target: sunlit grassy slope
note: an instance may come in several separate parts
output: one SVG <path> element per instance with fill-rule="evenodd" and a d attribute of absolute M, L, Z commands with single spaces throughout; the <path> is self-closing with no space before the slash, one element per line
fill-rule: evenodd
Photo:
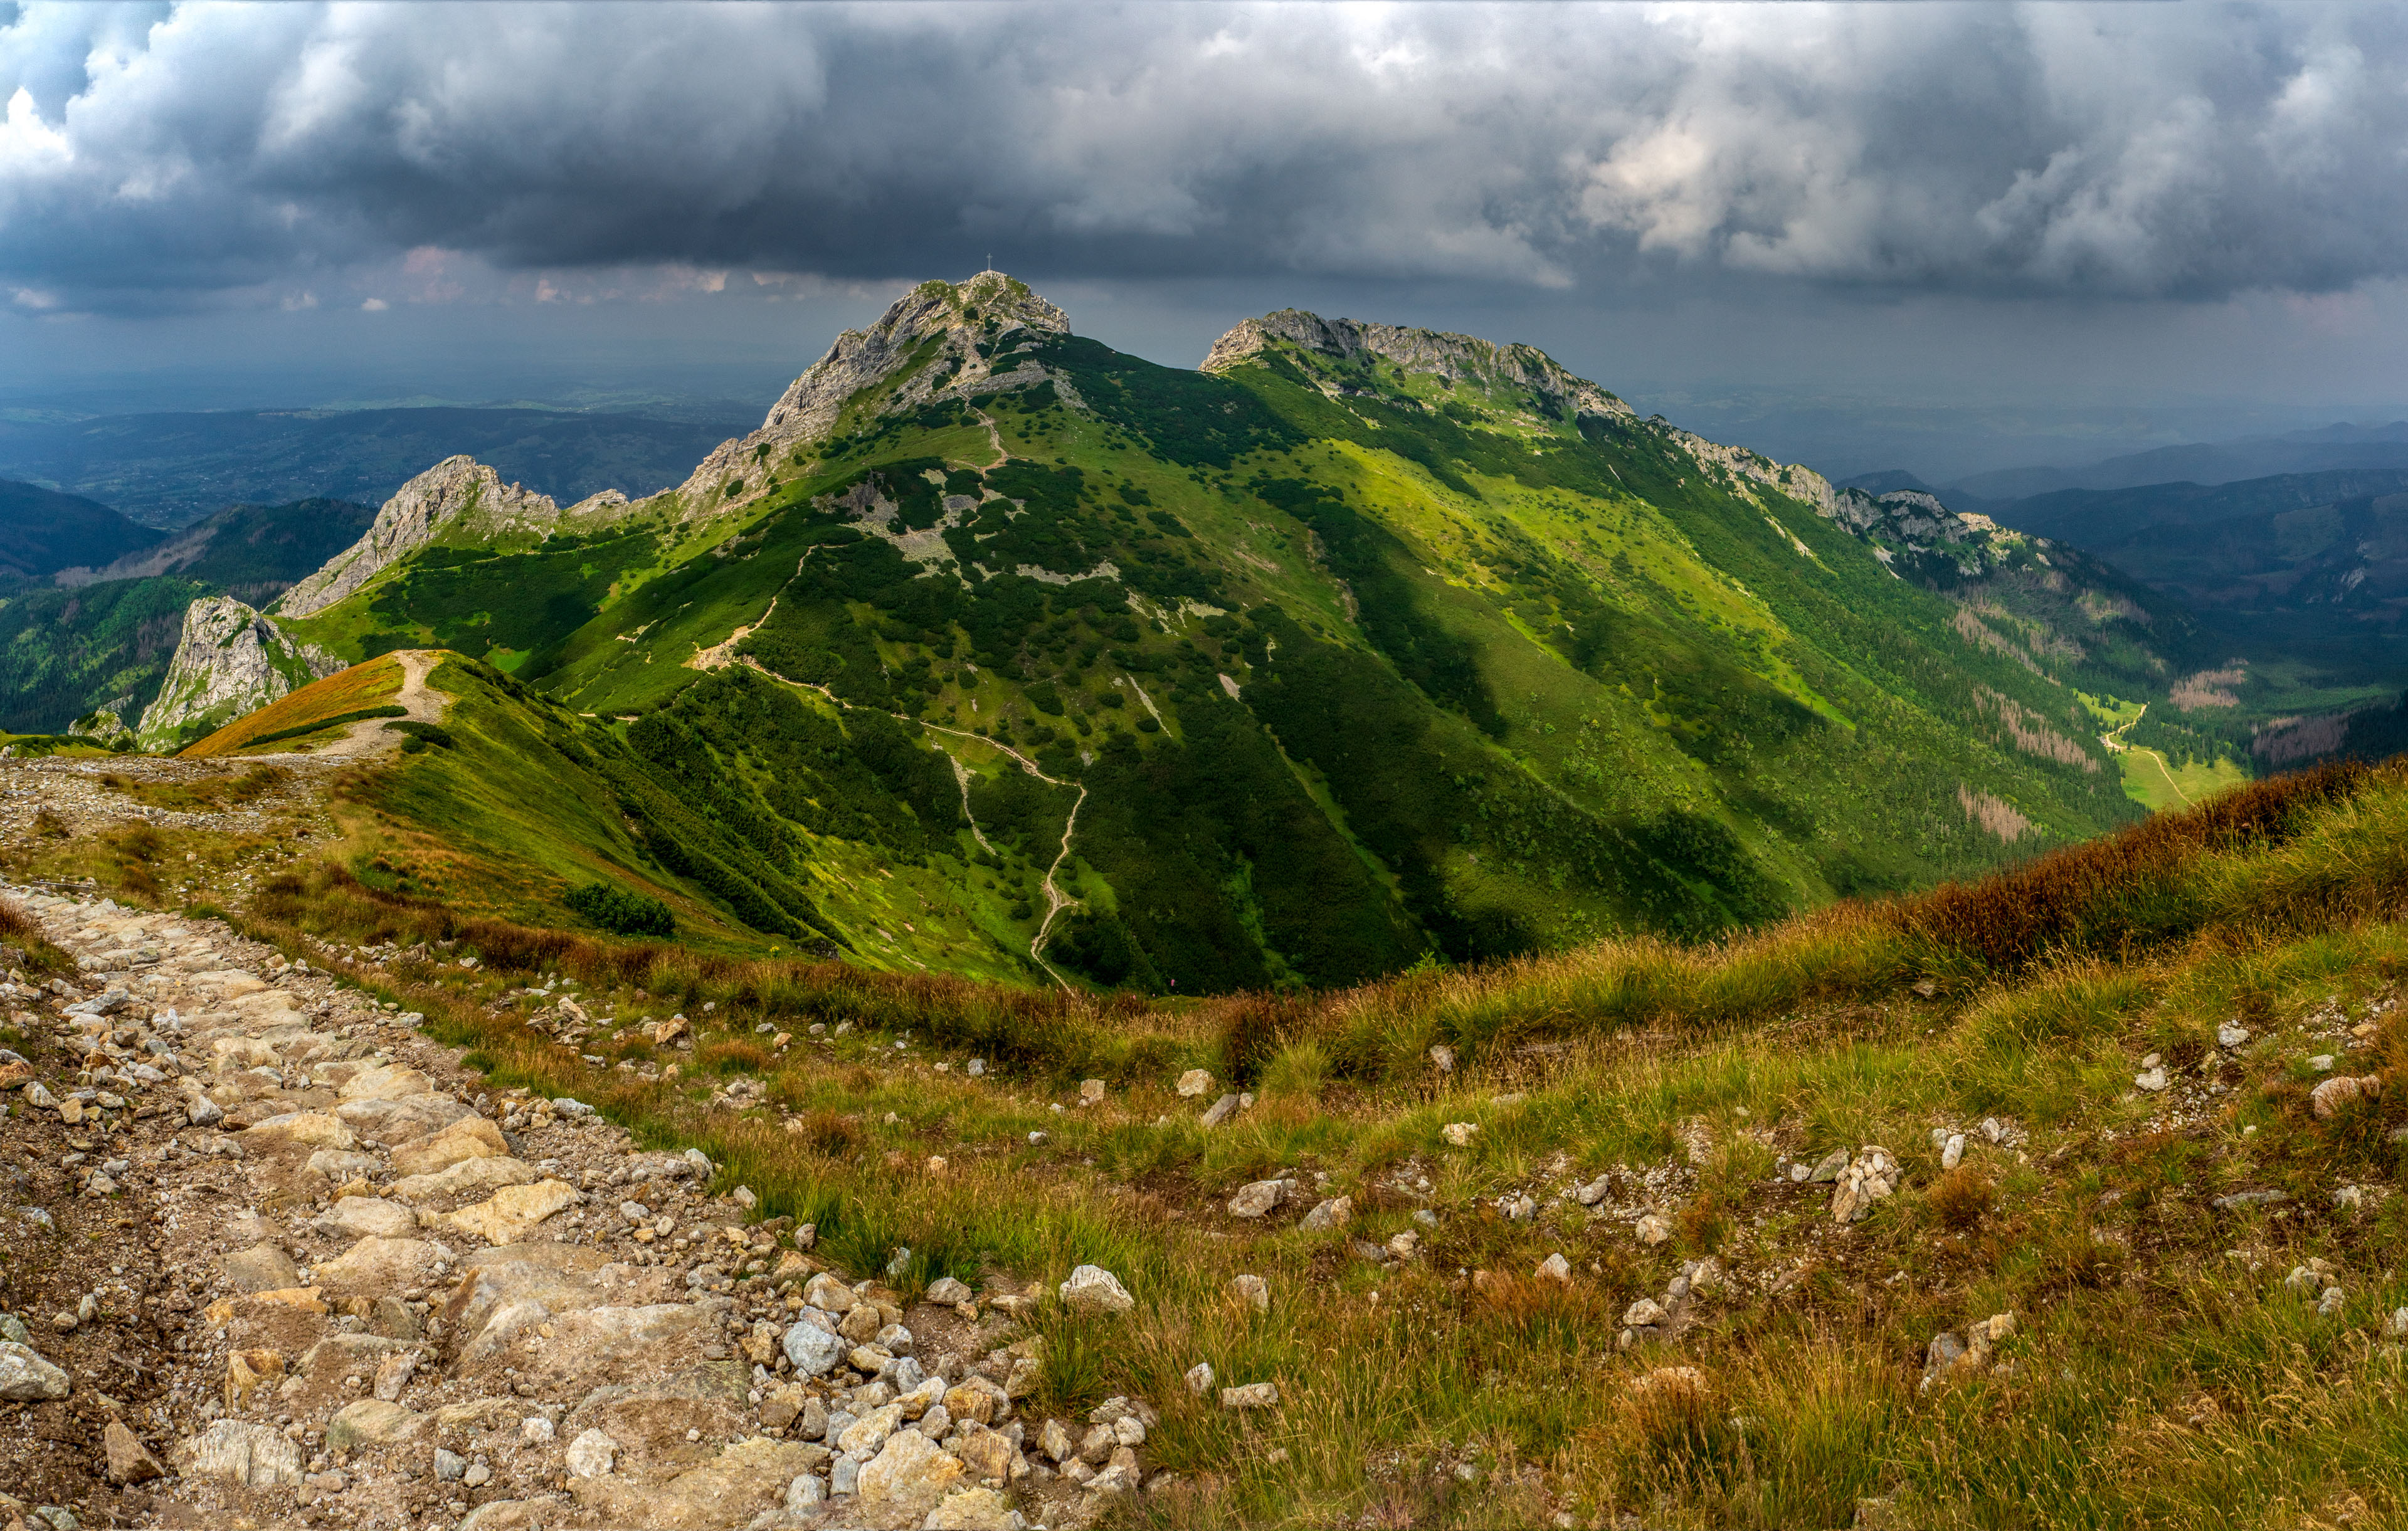
<path fill-rule="evenodd" d="M 295 630 L 339 651 L 437 642 L 489 660 L 622 740 L 633 766 L 685 793 L 742 865 L 805 895 L 831 938 L 900 965 L 1046 976 L 1024 955 L 1044 928 L 1044 960 L 1064 981 L 1159 993 L 1343 985 L 1416 964 L 1541 952 L 1616 931 L 1705 937 L 1848 894 L 1921 887 L 2120 825 L 2137 813 L 2075 693 L 2149 674 L 2145 614 L 2026 555 L 2030 591 L 1994 581 L 1978 609 L 1901 575 L 1761 465 L 1628 414 L 1584 412 L 1497 375 L 1457 376 L 1275 344 L 1217 374 L 1169 370 L 1000 316 L 1028 294 L 985 279 L 932 293 L 945 319 L 815 437 L 756 451 L 709 497 L 648 501 L 597 537 L 491 547 L 439 542 Z M 925 381 L 975 356 L 1018 380 L 954 393 Z M 1075 802 L 1079 820 L 1054 887 L 1076 901 L 1048 926 L 1046 880 Z"/>
<path fill-rule="evenodd" d="M 403 684 L 401 663 L 388 656 L 363 663 L 302 687 L 203 737 L 181 751 L 183 758 L 205 759 L 266 750 L 293 750 L 322 742 L 361 714 L 390 706 Z"/>
<path fill-rule="evenodd" d="M 366 940 L 456 939 L 488 972 L 403 965 L 388 983 L 511 1087 L 582 1098 L 660 1141 L 699 1143 L 773 1215 L 816 1222 L 820 1255 L 860 1276 L 910 1247 L 909 1284 L 944 1274 L 1053 1288 L 1076 1263 L 1107 1265 L 1138 1297 L 1125 1318 L 1037 1311 L 1048 1368 L 1033 1408 L 1055 1414 L 1140 1392 L 1164 1411 L 1149 1444 L 1185 1481 L 1145 1508 L 1163 1525 L 1513 1524 L 2044 1526 L 2392 1524 L 2408 1509 L 2401 1353 L 2386 1324 L 2408 1296 L 2394 1257 L 2404 1225 L 2400 973 L 2408 970 L 2408 774 L 2397 766 L 2277 779 L 1987 879 L 1895 903 L 1842 906 L 1708 948 L 1623 938 L 1486 968 L 1414 976 L 1309 999 L 1159 1005 L 603 942 L 468 918 L 323 871 L 274 883 L 251 910 L 260 929 L 323 963 Z M 1834 1222 L 1831 1185 L 1796 1180 L 1790 1167 L 1884 1146 L 1902 1175 L 1862 1222 Z M 578 980 L 595 1028 L 567 1047 L 516 1023 L 510 994 L 538 972 Z M 633 1022 L 674 1006 L 700 1022 L 682 1078 L 652 1080 L 577 1058 L 657 1063 Z M 1238 1418 L 1191 1395 L 1181 1378 L 1202 1360 L 1226 1382 L 1277 1381 L 1277 1413 Z M 1230 1125 L 1207 1131 L 1171 1085 L 1191 1066 L 1257 1097 Z M 1627 1308 L 1714 1262 L 1662 1335 L 1618 1343 Z M 2006 1314 L 2013 1325 L 1978 1364 L 1925 1376 L 1930 1341 Z M 1236 1185 L 1277 1174 L 1298 1180 L 1295 1201 L 1259 1222 L 1226 1215 Z M 2310 1092 L 2342 1075 L 2385 1081 L 2327 1114 Z M 1348 1195 L 1350 1225 L 1307 1233 L 1306 1208 Z M 717 1099 L 714 1085 L 752 1073 L 767 1086 L 760 1105 Z M 1226 1294 L 1240 1271 L 1269 1281 L 1267 1314 Z M 1376 1262 L 1362 1252 L 1410 1233 L 1414 1252 Z M 1075 1105 L 1086 1077 L 1109 1081 L 1102 1106 Z"/>

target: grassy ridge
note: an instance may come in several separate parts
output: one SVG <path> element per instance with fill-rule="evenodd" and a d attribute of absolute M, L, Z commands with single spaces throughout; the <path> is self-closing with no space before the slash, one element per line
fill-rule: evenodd
<path fill-rule="evenodd" d="M 236 754 L 265 743 L 303 738 L 315 732 L 371 715 L 374 709 L 389 704 L 399 692 L 405 676 L 398 661 L 386 656 L 359 665 L 298 689 L 203 737 L 180 751 L 181 758 L 207 759 Z"/>

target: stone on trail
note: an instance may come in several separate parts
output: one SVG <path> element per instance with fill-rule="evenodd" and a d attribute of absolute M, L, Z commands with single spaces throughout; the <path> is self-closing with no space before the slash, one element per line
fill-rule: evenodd
<path fill-rule="evenodd" d="M 509 1156 L 509 1148 L 499 1128 L 487 1119 L 472 1115 L 459 1120 L 429 1137 L 393 1151 L 392 1165 L 396 1175 L 407 1177 L 435 1174 L 471 1158 Z"/>
<path fill-rule="evenodd" d="M 790 1483 L 826 1453 L 820 1448 L 755 1437 L 727 1447 L 715 1458 L 664 1483 L 644 1485 L 618 1473 L 570 1477 L 569 1487 L 580 1506 L 595 1520 L 607 1526 L 646 1527 L 650 1531 L 716 1531 L 745 1525 L 763 1513 L 781 1510 Z"/>
<path fill-rule="evenodd" d="M 422 1071 L 404 1064 L 367 1066 L 354 1075 L 337 1092 L 339 1100 L 395 1100 L 432 1093 L 433 1084 Z"/>
<path fill-rule="evenodd" d="M 298 1268 L 284 1250 L 270 1244 L 262 1243 L 222 1257 L 221 1263 L 227 1283 L 238 1293 L 250 1294 L 301 1286 Z"/>
<path fill-rule="evenodd" d="M 928 1285 L 924 1295 L 927 1301 L 942 1306 L 950 1307 L 974 1300 L 974 1292 L 957 1279 L 948 1276 L 939 1278 Z"/>
<path fill-rule="evenodd" d="M 1858 1222 L 1870 1215 L 1874 1203 L 1894 1194 L 1903 1175 L 1899 1166 L 1885 1148 L 1867 1143 L 1837 1179 L 1830 1209 L 1833 1223 L 1843 1225 Z"/>
<path fill-rule="evenodd" d="M 377 1297 L 423 1286 L 434 1281 L 437 1265 L 449 1263 L 451 1253 L 441 1246 L 426 1240 L 385 1238 L 371 1235 L 361 1238 L 343 1255 L 313 1267 L 313 1281 L 328 1295 Z"/>
<path fill-rule="evenodd" d="M 953 1491 L 962 1485 L 966 1471 L 963 1464 L 918 1431 L 901 1431 L 888 1437 L 876 1457 L 861 1467 L 855 1492 L 864 1512 L 880 1520 L 917 1521 L 932 1510 Z"/>
<path fill-rule="evenodd" d="M 387 1238 L 402 1238 L 416 1231 L 416 1216 L 405 1206 L 380 1198 L 356 1195 L 340 1198 L 317 1223 L 321 1228 L 353 1238 L 372 1236 Z"/>
<path fill-rule="evenodd" d="M 166 1470 L 134 1433 L 121 1421 L 112 1416 L 103 1433 L 108 1480 L 114 1484 L 122 1485 L 145 1481 L 165 1476 Z"/>
<path fill-rule="evenodd" d="M 931 1512 L 923 1524 L 923 1531 L 1021 1531 L 1025 1523 L 1022 1515 L 1011 1509 L 1005 1497 L 994 1489 L 982 1486 L 953 1492 Z"/>
<path fill-rule="evenodd" d="M 483 1194 L 508 1187 L 532 1183 L 542 1178 L 540 1172 L 515 1157 L 489 1156 L 466 1159 L 440 1172 L 406 1177 L 390 1187 L 392 1196 L 411 1204 Z"/>
<path fill-rule="evenodd" d="M 252 1349 L 235 1352 L 227 1356 L 223 1387 L 224 1406 L 230 1411 L 239 1411 L 247 1408 L 267 1382 L 282 1381 L 285 1371 L 285 1358 L 281 1352 L 273 1349 Z"/>
<path fill-rule="evenodd" d="M 1082 1312 L 1126 1312 L 1134 1308 L 1134 1299 L 1112 1272 L 1094 1265 L 1080 1265 L 1059 1287 L 1059 1295 L 1066 1306 Z"/>
<path fill-rule="evenodd" d="M 838 1335 L 806 1319 L 790 1325 L 783 1336 L 781 1346 L 785 1355 L 797 1372 L 808 1377 L 825 1376 L 846 1353 L 847 1346 Z"/>
<path fill-rule="evenodd" d="M 2338 1076 L 2319 1082 L 2311 1093 L 2310 1099 L 2314 1114 L 2320 1119 L 2331 1117 L 2347 1106 L 2362 1099 L 2372 1100 L 2380 1097 L 2383 1082 L 2381 1076 L 2371 1075 L 2362 1077 Z"/>
<path fill-rule="evenodd" d="M 1559 1252 L 1550 1255 L 1539 1265 L 1534 1273 L 1537 1278 L 1569 1285 L 1571 1281 L 1570 1266 L 1565 1256 Z"/>
<path fill-rule="evenodd" d="M 832 1273 L 821 1272 L 811 1278 L 805 1287 L 804 1299 L 808 1305 L 832 1314 L 842 1314 L 848 1312 L 859 1302 L 852 1288 Z"/>
<path fill-rule="evenodd" d="M 562 1180 L 545 1180 L 535 1183 L 506 1187 L 486 1201 L 452 1213 L 446 1220 L 450 1225 L 497 1246 L 521 1242 L 538 1224 L 579 1201 L 579 1192 Z"/>
<path fill-rule="evenodd" d="M 255 1490 L 299 1486 L 303 1477 L 301 1447 L 268 1425 L 224 1419 L 212 1423 L 208 1429 L 183 1442 L 174 1453 L 180 1472 L 187 1478 L 213 1478 Z"/>
<path fill-rule="evenodd" d="M 0 1341 L 0 1399 L 14 1402 L 32 1402 L 64 1398 L 72 1389 L 70 1380 L 64 1371 L 24 1344 L 14 1341 Z"/>
<path fill-rule="evenodd" d="M 349 1152 L 358 1145 L 351 1129 L 336 1116 L 315 1112 L 294 1112 L 268 1118 L 242 1131 L 237 1136 L 247 1152 L 327 1149 Z"/>
<path fill-rule="evenodd" d="M 1322 1201 L 1309 1211 L 1298 1226 L 1305 1232 L 1321 1232 L 1343 1229 L 1350 1223 L 1353 1208 L 1352 1196 L 1341 1196 Z"/>
<path fill-rule="evenodd" d="M 1671 1237 L 1672 1229 L 1670 1220 L 1658 1213 L 1651 1211 L 1639 1218 L 1634 1225 L 1634 1232 L 1641 1241 L 1651 1246 L 1663 1244 Z"/>
<path fill-rule="evenodd" d="M 357 1400 L 337 1412 L 324 1428 L 327 1449 L 339 1451 L 414 1439 L 425 1430 L 424 1416 L 397 1404 L 373 1398 Z"/>

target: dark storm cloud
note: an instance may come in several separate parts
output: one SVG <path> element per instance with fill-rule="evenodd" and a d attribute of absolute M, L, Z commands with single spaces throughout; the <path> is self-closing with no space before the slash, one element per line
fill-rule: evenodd
<path fill-rule="evenodd" d="M 958 269 L 983 259 L 1091 276 L 1265 275 L 1460 279 L 1549 288 L 1657 272 L 1938 293 L 2201 297 L 2261 288 L 2330 292 L 2408 265 L 2408 21 L 2392 7 L 1116 7 L 666 6 L 46 7 L 0 7 L 0 279 L 21 307 L 128 308 L 342 278 L 431 246 L 510 270 L 679 265 L 865 278 Z"/>

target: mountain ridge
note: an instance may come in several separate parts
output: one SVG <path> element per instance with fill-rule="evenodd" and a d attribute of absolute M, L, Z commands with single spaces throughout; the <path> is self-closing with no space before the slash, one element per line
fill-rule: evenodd
<path fill-rule="evenodd" d="M 753 431 L 720 443 L 675 490 L 563 509 L 466 458 L 437 464 L 378 512 L 377 530 L 296 585 L 269 615 L 292 639 L 351 662 L 396 648 L 457 650 L 566 705 L 577 749 L 693 799 L 742 851 L 664 851 L 674 864 L 723 866 L 726 917 L 777 934 L 808 914 L 857 962 L 1177 991 L 1353 981 L 1409 964 L 1545 951 L 1607 929 L 1709 935 L 1850 893 L 1914 886 L 2125 822 L 2135 812 L 2077 694 L 2172 671 L 2144 603 L 2071 551 L 1913 494 L 1871 495 L 1647 418 L 1531 347 L 1284 310 L 1234 324 L 1195 372 L 1153 365 L 1076 336 L 1061 310 L 1000 272 L 920 286 L 800 373 Z M 565 892 L 495 874 L 518 918 Z M 898 922 L 864 893 L 899 877 L 922 912 Z"/>

